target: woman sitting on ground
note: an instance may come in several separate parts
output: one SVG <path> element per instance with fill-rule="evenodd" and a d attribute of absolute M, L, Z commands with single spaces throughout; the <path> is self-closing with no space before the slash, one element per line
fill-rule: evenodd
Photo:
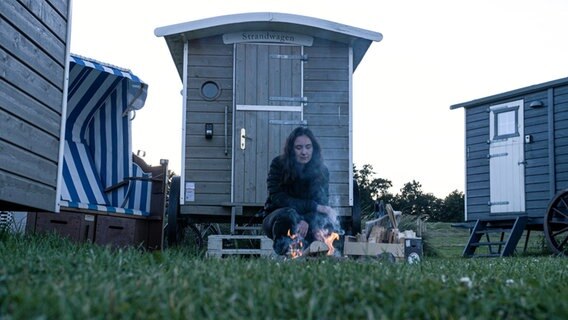
<path fill-rule="evenodd" d="M 265 212 L 268 213 L 263 222 L 263 228 L 266 235 L 274 241 L 274 249 L 277 254 L 283 255 L 287 253 L 292 240 L 290 235 L 296 235 L 305 241 L 305 245 L 309 245 L 313 240 L 323 240 L 322 237 L 326 235 L 325 231 L 331 229 L 336 218 L 336 212 L 328 205 L 329 199 L 329 172 L 323 161 L 320 145 L 309 128 L 299 127 L 291 132 L 285 143 L 283 153 L 272 160 L 267 180 L 268 198 L 265 204 Z"/>

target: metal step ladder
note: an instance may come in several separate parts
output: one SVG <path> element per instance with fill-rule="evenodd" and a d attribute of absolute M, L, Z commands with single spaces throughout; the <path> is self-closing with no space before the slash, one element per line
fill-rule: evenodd
<path fill-rule="evenodd" d="M 517 245 L 525 229 L 527 221 L 527 216 L 518 216 L 520 217 L 498 220 L 477 220 L 474 227 L 471 232 L 469 240 L 463 252 L 463 257 L 502 257 L 511 256 L 514 252 Z"/>

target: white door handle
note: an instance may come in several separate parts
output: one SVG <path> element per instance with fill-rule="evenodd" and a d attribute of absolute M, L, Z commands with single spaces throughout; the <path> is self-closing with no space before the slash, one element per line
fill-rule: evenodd
<path fill-rule="evenodd" d="M 241 150 L 245 150 L 246 146 L 246 130 L 245 128 L 241 128 L 240 133 L 240 146 Z"/>

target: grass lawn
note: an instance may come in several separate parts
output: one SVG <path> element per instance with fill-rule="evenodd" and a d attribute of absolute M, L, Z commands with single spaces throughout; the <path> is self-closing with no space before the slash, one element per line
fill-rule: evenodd
<path fill-rule="evenodd" d="M 426 230 L 426 235 L 424 241 L 429 243 L 425 247 L 433 250 L 435 255 L 439 257 L 453 258 L 461 256 L 469 238 L 469 229 L 451 227 L 451 223 L 437 222 L 427 223 Z M 519 242 L 516 250 L 518 255 L 541 255 L 548 252 L 548 248 L 545 242 L 543 231 L 533 231 L 530 233 L 526 248 L 524 248 L 528 232 L 526 230 Z"/>
<path fill-rule="evenodd" d="M 169 249 L 162 252 L 146 252 L 135 249 L 116 250 L 89 244 L 75 244 L 55 236 L 15 236 L 0 233 L 0 319 L 301 319 L 564 319 L 568 318 L 567 259 L 545 255 L 528 255 L 509 258 L 465 259 L 459 257 L 462 247 L 455 254 L 443 248 L 437 257 L 427 257 L 417 264 L 393 263 L 371 259 L 335 258 L 302 259 L 292 260 L 249 258 L 208 259 L 186 248 Z M 429 229 L 432 246 L 437 242 L 434 230 L 444 233 L 441 225 Z M 446 239 L 442 244 L 457 241 L 458 236 Z"/>

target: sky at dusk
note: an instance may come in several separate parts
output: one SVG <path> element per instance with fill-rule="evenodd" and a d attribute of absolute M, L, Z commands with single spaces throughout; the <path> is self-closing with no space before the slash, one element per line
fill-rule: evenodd
<path fill-rule="evenodd" d="M 145 150 L 145 160 L 155 165 L 162 158 L 169 159 L 171 169 L 179 174 L 181 165 L 181 138 L 182 82 L 175 68 L 164 39 L 154 36 L 154 28 L 195 20 L 229 14 L 249 12 L 280 12 L 310 16 L 382 33 L 383 40 L 372 44 L 354 74 L 353 82 L 354 138 L 353 153 L 355 165 L 371 164 L 378 177 L 391 180 L 394 185 L 391 192 L 397 193 L 404 183 L 415 180 L 422 184 L 423 190 L 442 198 L 454 190 L 464 191 L 464 110 L 449 110 L 450 105 L 568 76 L 568 43 L 566 35 L 568 28 L 568 1 L 558 0 L 526 1 L 454 1 L 435 0 L 427 1 L 337 1 L 333 0 L 289 1 L 225 1 L 211 0 L 204 2 L 173 0 L 154 1 L 122 0 L 77 1 L 73 1 L 71 52 L 128 69 L 149 84 L 149 92 L 144 109 L 138 112 L 133 123 L 133 150 Z"/>

